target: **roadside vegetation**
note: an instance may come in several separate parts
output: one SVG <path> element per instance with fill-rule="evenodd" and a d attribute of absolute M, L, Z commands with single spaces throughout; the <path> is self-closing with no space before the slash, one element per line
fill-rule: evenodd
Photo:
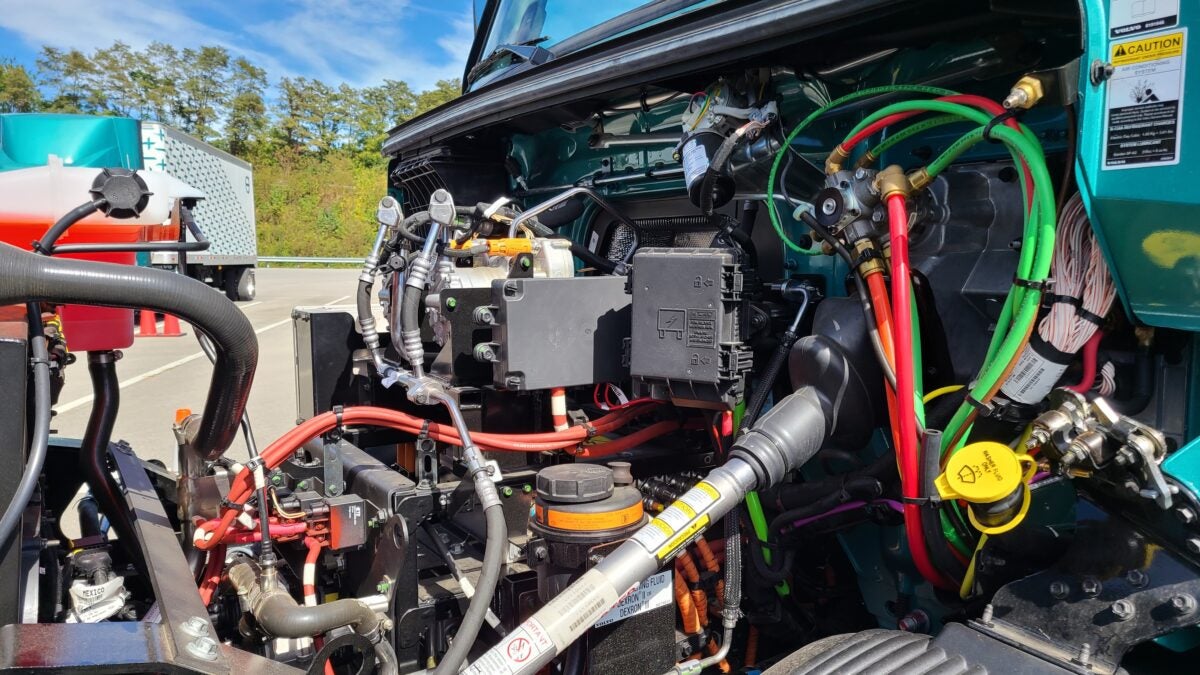
<path fill-rule="evenodd" d="M 353 257 L 361 254 L 371 243 L 374 205 L 385 189 L 385 163 L 378 151 L 389 128 L 458 96 L 459 80 L 440 80 L 433 89 L 415 93 L 404 81 L 387 80 L 375 86 L 359 88 L 300 77 L 274 79 L 261 67 L 216 45 L 183 50 L 158 42 L 137 51 L 120 41 L 91 53 L 43 47 L 35 69 L 0 60 L 0 112 L 49 112 L 123 116 L 166 123 L 253 163 L 260 255 Z"/>

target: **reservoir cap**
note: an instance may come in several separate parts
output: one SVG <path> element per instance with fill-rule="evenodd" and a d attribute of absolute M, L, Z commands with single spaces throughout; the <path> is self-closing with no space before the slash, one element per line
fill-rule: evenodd
<path fill-rule="evenodd" d="M 1013 494 L 1022 484 L 1022 466 L 1014 451 L 1004 444 L 988 441 L 984 441 L 967 445 L 952 455 L 943 473 L 934 482 L 942 499 L 960 499 L 979 504 L 997 502 Z"/>

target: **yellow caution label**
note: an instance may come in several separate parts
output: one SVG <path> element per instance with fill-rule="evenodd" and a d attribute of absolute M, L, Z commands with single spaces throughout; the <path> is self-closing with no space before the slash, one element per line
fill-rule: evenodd
<path fill-rule="evenodd" d="M 680 549 L 687 545 L 690 541 L 702 532 L 710 521 L 709 516 L 704 514 L 681 529 L 655 552 L 655 556 L 661 561 L 669 558 Z"/>
<path fill-rule="evenodd" d="M 720 494 L 714 486 L 705 481 L 701 481 L 694 486 L 695 488 L 704 492 L 709 495 L 710 498 L 715 501 L 720 497 Z"/>
<path fill-rule="evenodd" d="M 1177 57 L 1184 53 L 1185 32 L 1177 32 L 1130 41 L 1113 44 L 1110 61 L 1113 66 L 1117 67 Z"/>

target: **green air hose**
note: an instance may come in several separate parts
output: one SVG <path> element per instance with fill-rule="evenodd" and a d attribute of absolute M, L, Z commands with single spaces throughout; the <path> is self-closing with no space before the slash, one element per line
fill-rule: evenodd
<path fill-rule="evenodd" d="M 1034 185 L 1034 200 L 1029 212 L 1017 272 L 1018 279 L 1041 283 L 1048 277 L 1053 254 L 1055 223 L 1054 197 L 1048 172 L 1040 145 L 1026 127 L 1019 132 L 1003 125 L 994 125 L 991 135 L 1005 144 L 1019 167 L 1023 158 L 1031 173 Z M 998 385 L 1008 366 L 1019 352 L 1036 320 L 1042 295 L 1036 290 L 1014 285 L 1005 304 L 1011 319 L 998 322 L 989 358 L 985 360 L 969 396 L 978 401 L 987 400 Z M 915 110 L 953 114 L 985 126 L 992 120 L 988 114 L 960 104 L 933 100 L 927 101 L 906 101 L 887 106 L 865 118 L 847 137 L 884 116 Z M 949 163 L 937 161 L 947 156 L 952 159 L 983 139 L 983 128 L 969 132 L 954 144 L 926 170 L 933 177 Z M 966 434 L 960 433 L 974 409 L 965 402 L 956 412 L 945 432 L 943 452 Z"/>
<path fill-rule="evenodd" d="M 965 121 L 956 115 L 943 115 L 915 123 L 891 134 L 869 150 L 867 154 L 877 160 L 885 153 L 897 145 L 914 136 L 934 128 L 954 123 L 961 123 Z"/>
<path fill-rule="evenodd" d="M 807 249 L 793 242 L 785 232 L 774 200 L 776 179 L 784 157 L 794 139 L 813 122 L 831 110 L 845 104 L 859 99 L 882 95 L 901 93 L 910 93 L 943 96 L 955 95 L 957 92 L 936 87 L 916 85 L 889 85 L 864 89 L 841 97 L 821 107 L 803 119 L 786 137 L 781 150 L 777 152 L 768 176 L 767 193 L 767 210 L 775 232 L 785 246 L 795 252 L 806 255 L 821 255 L 821 249 Z"/>

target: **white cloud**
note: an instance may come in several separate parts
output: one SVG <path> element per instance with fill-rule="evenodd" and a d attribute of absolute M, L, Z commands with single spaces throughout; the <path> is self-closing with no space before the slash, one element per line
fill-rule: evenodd
<path fill-rule="evenodd" d="M 426 0 L 385 0 L 367 3 L 353 0 L 300 0 L 276 3 L 270 10 L 278 15 L 262 21 L 247 20 L 236 7 L 218 3 L 205 8 L 221 15 L 223 27 L 209 25 L 186 12 L 184 4 L 147 0 L 0 0 L 0 26 L 18 35 L 31 49 L 46 45 L 90 51 L 119 39 L 137 49 L 157 40 L 182 47 L 219 44 L 267 69 L 272 78 L 301 75 L 318 78 L 334 85 L 345 81 L 354 86 L 374 85 L 385 79 L 407 80 L 416 91 L 432 86 L 437 80 L 461 76 L 473 33 L 468 1 L 460 0 L 458 9 L 433 6 Z M 441 28 L 432 34 L 412 29 L 414 24 Z"/>

